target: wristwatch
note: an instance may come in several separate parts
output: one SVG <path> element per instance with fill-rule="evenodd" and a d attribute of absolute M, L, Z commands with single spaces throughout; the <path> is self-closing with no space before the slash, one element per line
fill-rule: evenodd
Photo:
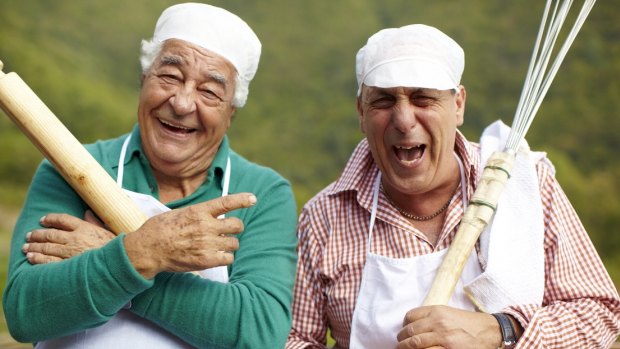
<path fill-rule="evenodd" d="M 499 324 L 502 335 L 502 341 L 501 346 L 497 349 L 511 349 L 515 348 L 517 341 L 516 334 L 514 329 L 512 323 L 507 314 L 501 313 L 494 313 L 490 315 L 492 315 L 495 317 Z"/>

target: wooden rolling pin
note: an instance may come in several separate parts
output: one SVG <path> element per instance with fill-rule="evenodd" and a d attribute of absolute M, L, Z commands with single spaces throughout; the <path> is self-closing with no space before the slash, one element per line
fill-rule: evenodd
<path fill-rule="evenodd" d="M 63 177 L 108 227 L 116 234 L 135 231 L 145 222 L 147 218 L 92 156 L 16 73 L 12 72 L 7 74 L 2 72 L 3 64 L 0 60 L 0 107 L 54 166 Z"/>
<path fill-rule="evenodd" d="M 476 242 L 483 231 L 491 221 L 497 208 L 497 204 L 511 173 L 515 160 L 515 154 L 506 152 L 494 152 L 485 165 L 481 178 L 465 212 L 460 225 L 444 259 L 438 270 L 425 299 L 422 305 L 446 305 L 451 298 L 468 258 L 474 250 Z M 472 299 L 478 308 L 484 311 L 484 307 L 477 300 Z"/>

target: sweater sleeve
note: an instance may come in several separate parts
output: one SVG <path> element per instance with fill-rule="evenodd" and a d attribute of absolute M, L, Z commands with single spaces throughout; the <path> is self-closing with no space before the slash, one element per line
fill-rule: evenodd
<path fill-rule="evenodd" d="M 153 281 L 147 281 L 138 274 L 130 263 L 125 253 L 121 235 L 102 248 L 91 250 L 79 256 L 56 263 L 32 265 L 27 261 L 21 249 L 26 240 L 25 236 L 31 230 L 41 228 L 39 221 L 41 217 L 49 213 L 65 213 L 82 218 L 87 206 L 49 163 L 45 160 L 35 174 L 23 209 L 14 229 L 11 245 L 9 272 L 3 298 L 3 306 L 8 327 L 12 336 L 20 342 L 35 342 L 69 334 L 105 323 L 135 295 L 152 286 Z"/>
<path fill-rule="evenodd" d="M 296 207 L 290 186 L 285 180 L 280 180 L 261 187 L 260 192 L 255 192 L 259 202 L 253 207 L 232 212 L 244 222 L 244 232 L 238 236 L 240 248 L 235 252 L 235 260 L 231 268 L 229 282 L 225 284 L 204 279 L 189 273 L 161 273 L 156 277 L 155 285 L 132 300 L 132 311 L 168 330 L 194 346 L 214 348 L 282 348 L 290 328 L 292 293 L 295 275 L 296 258 Z"/>

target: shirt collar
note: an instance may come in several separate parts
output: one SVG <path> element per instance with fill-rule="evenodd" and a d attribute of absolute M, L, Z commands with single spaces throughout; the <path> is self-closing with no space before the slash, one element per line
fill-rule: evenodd
<path fill-rule="evenodd" d="M 454 149 L 463 162 L 463 168 L 465 175 L 466 182 L 470 190 L 476 188 L 478 174 L 478 170 L 480 167 L 480 146 L 476 143 L 469 142 L 458 129 L 456 131 L 456 135 L 454 145 Z"/>
<path fill-rule="evenodd" d="M 347 191 L 353 191 L 357 192 L 357 199 L 360 205 L 370 210 L 372 203 L 373 185 L 379 173 L 379 170 L 375 163 L 366 138 L 362 139 L 353 152 L 341 175 L 328 192 L 329 195 L 333 195 Z"/>
<path fill-rule="evenodd" d="M 143 155 L 144 153 L 141 142 L 140 130 L 138 124 L 136 124 L 133 129 L 131 133 L 131 139 L 127 147 L 125 159 L 124 160 L 125 164 L 127 164 L 134 154 Z"/>
<path fill-rule="evenodd" d="M 231 150 L 230 150 L 228 137 L 225 135 L 215 156 L 211 165 L 208 170 L 208 178 L 215 178 L 214 175 L 217 175 L 220 180 L 220 183 L 227 165 L 227 161 L 229 157 Z"/>
<path fill-rule="evenodd" d="M 477 181 L 480 164 L 480 148 L 478 144 L 467 141 L 464 135 L 457 129 L 455 140 L 455 150 L 457 154 L 463 162 L 465 176 L 468 186 L 469 195 L 470 197 L 477 185 Z"/>

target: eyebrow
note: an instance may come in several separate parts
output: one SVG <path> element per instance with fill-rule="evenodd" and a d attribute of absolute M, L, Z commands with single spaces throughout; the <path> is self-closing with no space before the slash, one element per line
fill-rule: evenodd
<path fill-rule="evenodd" d="M 183 58 L 179 56 L 175 55 L 162 56 L 161 61 L 162 65 L 167 65 L 178 66 L 183 63 Z M 224 74 L 217 72 L 210 71 L 208 74 L 208 78 L 212 80 L 226 88 L 228 84 L 228 80 L 226 78 Z"/>
<path fill-rule="evenodd" d="M 161 59 L 161 63 L 164 65 L 180 65 L 182 62 L 182 58 L 178 56 L 175 56 L 170 55 L 166 56 L 163 56 Z"/>
<path fill-rule="evenodd" d="M 216 72 L 209 72 L 208 76 L 213 80 L 218 83 L 222 85 L 224 87 L 226 87 L 228 83 L 228 81 L 224 75 L 220 73 Z"/>

